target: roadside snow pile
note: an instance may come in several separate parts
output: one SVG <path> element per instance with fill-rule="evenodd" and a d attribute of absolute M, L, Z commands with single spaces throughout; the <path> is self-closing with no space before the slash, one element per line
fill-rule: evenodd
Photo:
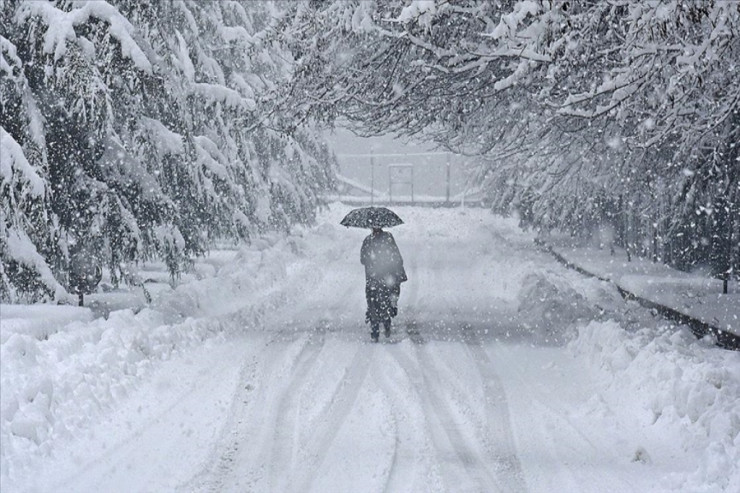
<path fill-rule="evenodd" d="M 686 329 L 677 331 L 672 327 L 626 331 L 615 321 L 600 322 L 594 321 L 579 330 L 579 335 L 569 346 L 576 356 L 584 358 L 595 369 L 599 369 L 605 391 L 593 402 L 605 402 L 617 421 L 637 419 L 645 432 L 645 438 L 655 449 L 637 447 L 636 456 L 650 457 L 655 465 L 659 465 L 662 455 L 686 455 L 687 473 L 681 477 L 669 476 L 670 489 L 699 492 L 709 491 L 740 492 L 740 357 L 738 353 L 705 346 Z M 633 401 L 631 406 L 625 400 Z"/>
<path fill-rule="evenodd" d="M 107 407 L 118 397 L 125 395 L 138 377 L 142 375 L 153 360 L 166 359 L 173 350 L 207 338 L 214 329 L 206 327 L 191 320 L 175 329 L 162 325 L 162 315 L 147 309 L 136 315 L 129 310 L 113 312 L 109 320 L 99 319 L 89 323 L 75 322 L 62 326 L 46 339 L 38 339 L 32 335 L 17 333 L 10 335 L 0 350 L 2 359 L 2 385 L 0 389 L 2 397 L 2 456 L 8 459 L 20 451 L 43 446 L 49 438 L 71 434 L 92 415 Z M 55 310 L 49 310 L 50 324 Z"/>
<path fill-rule="evenodd" d="M 67 305 L 2 305 L 0 316 L 2 320 L 2 327 L 0 331 L 0 343 L 4 344 L 11 335 L 18 333 L 28 335 L 40 340 L 47 338 L 61 327 L 75 321 L 90 322 L 93 318 L 91 310 L 87 308 Z"/>
<path fill-rule="evenodd" d="M 192 280 L 160 295 L 150 306 L 136 313 L 130 309 L 113 311 L 107 319 L 94 319 L 91 309 L 51 305 L 22 306 L 3 305 L 0 309 L 0 362 L 2 371 L 0 378 L 0 473 L 4 483 L 30 464 L 31 459 L 49 454 L 54 448 L 53 441 L 76 436 L 133 390 L 157 362 L 168 359 L 175 353 L 259 324 L 266 312 L 285 303 L 284 286 L 287 266 L 303 255 L 300 237 L 266 237 L 237 252 L 232 261 L 209 273 L 212 277 Z"/>
<path fill-rule="evenodd" d="M 598 315 L 598 311 L 586 297 L 574 289 L 572 281 L 552 271 L 537 272 L 530 273 L 524 278 L 519 295 L 519 303 L 517 319 L 524 328 L 541 343 L 564 343 L 574 335 L 572 329 L 574 325 L 579 321 L 591 320 Z"/>

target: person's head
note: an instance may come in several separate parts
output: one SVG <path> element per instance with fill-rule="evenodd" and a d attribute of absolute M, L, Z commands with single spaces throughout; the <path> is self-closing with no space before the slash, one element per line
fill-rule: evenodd
<path fill-rule="evenodd" d="M 372 233 L 374 234 L 378 234 L 382 232 L 382 228 L 378 227 L 373 227 L 372 229 Z"/>

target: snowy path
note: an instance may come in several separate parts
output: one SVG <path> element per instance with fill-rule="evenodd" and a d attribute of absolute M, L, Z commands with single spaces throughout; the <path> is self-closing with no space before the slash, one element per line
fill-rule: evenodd
<path fill-rule="evenodd" d="M 38 476 L 26 480 L 32 491 L 143 491 L 262 492 L 387 491 L 391 492 L 682 491 L 686 478 L 676 475 L 695 468 L 696 453 L 670 444 L 680 440 L 673 422 L 657 430 L 647 427 L 644 409 L 633 407 L 639 397 L 609 394 L 597 370 L 565 346 L 574 324 L 567 316 L 590 314 L 583 305 L 598 305 L 607 310 L 622 303 L 606 286 L 565 271 L 509 222 L 494 218 L 481 211 L 400 209 L 407 224 L 393 231 L 404 257 L 410 280 L 403 287 L 394 334 L 372 345 L 364 318 L 363 272 L 358 260 L 363 231 L 334 228 L 344 210 L 330 210 L 328 222 L 289 246 L 298 254 L 284 265 L 284 280 L 249 296 L 266 307 L 256 322 L 178 354 L 156 367 L 144 382 L 109 415 L 44 463 Z M 221 301 L 223 309 L 214 309 L 214 320 L 233 320 L 240 293 Z M 561 300 L 555 319 L 537 308 Z M 641 457 L 641 450 L 650 450 L 650 462 Z M 559 293 L 541 296 L 556 285 Z"/>
<path fill-rule="evenodd" d="M 271 340 L 244 378 L 257 383 L 238 388 L 232 415 L 239 417 L 229 425 L 219 447 L 222 452 L 195 483 L 205 491 L 339 491 L 360 483 L 372 491 L 525 491 L 525 487 L 510 430 L 505 397 L 488 357 L 479 345 L 462 341 L 438 344 L 416 343 L 407 338 L 398 344 L 374 345 L 344 340 L 329 333 L 319 331 Z M 471 394 L 471 382 L 478 386 Z"/>
<path fill-rule="evenodd" d="M 207 491 L 341 491 L 361 485 L 371 491 L 522 491 L 526 490 L 510 430 L 505 396 L 488 357 L 470 325 L 454 322 L 461 319 L 475 319 L 483 325 L 477 306 L 492 314 L 491 300 L 458 290 L 444 289 L 440 294 L 427 288 L 433 285 L 451 287 L 459 276 L 470 277 L 476 270 L 465 257 L 450 257 L 450 248 L 434 248 L 423 235 L 403 241 L 397 232 L 399 244 L 407 253 L 409 276 L 430 278 L 430 285 L 411 284 L 403 297 L 417 300 L 401 302 L 408 314 L 400 317 L 393 338 L 378 346 L 368 342 L 367 328 L 361 324 L 363 304 L 362 273 L 356 262 L 357 241 L 342 239 L 343 253 L 318 276 L 314 268 L 295 268 L 296 286 L 304 280 L 315 283 L 312 291 L 285 307 L 270 322 L 273 335 L 243 378 L 252 383 L 238 389 L 234 402 L 241 403 L 233 413 L 240 418 L 228 426 L 218 447 L 222 452 L 186 489 L 197 488 Z M 444 241 L 456 241 L 456 236 L 439 233 Z M 480 387 L 470 394 L 471 379 Z M 361 239 L 363 232 L 346 232 Z M 446 315 L 440 301 L 452 311 Z M 437 318 L 436 324 L 419 320 Z M 357 314 L 348 320 L 347 312 Z"/>

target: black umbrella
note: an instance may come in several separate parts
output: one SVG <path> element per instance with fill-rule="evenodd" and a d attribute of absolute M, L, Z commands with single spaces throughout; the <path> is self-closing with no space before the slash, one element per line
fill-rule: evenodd
<path fill-rule="evenodd" d="M 365 207 L 351 210 L 339 224 L 349 227 L 370 228 L 377 228 L 390 227 L 403 224 L 401 218 L 394 212 L 384 207 Z"/>

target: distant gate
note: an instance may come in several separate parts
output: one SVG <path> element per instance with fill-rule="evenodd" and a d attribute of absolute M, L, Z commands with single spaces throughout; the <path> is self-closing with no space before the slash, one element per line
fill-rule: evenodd
<path fill-rule="evenodd" d="M 410 200 L 413 205 L 414 201 L 414 164 L 405 163 L 401 164 L 388 164 L 389 180 L 388 190 L 390 203 L 393 203 L 394 189 L 398 191 L 398 188 L 405 189 L 410 193 Z"/>
<path fill-rule="evenodd" d="M 337 194 L 327 199 L 359 204 L 376 204 L 453 205 L 466 204 L 475 205 L 481 202 L 483 197 L 479 188 L 470 186 L 466 178 L 466 158 L 449 153 L 441 152 L 401 153 L 377 153 L 372 152 L 363 154 L 337 154 L 339 169 L 337 178 L 338 186 Z"/>

